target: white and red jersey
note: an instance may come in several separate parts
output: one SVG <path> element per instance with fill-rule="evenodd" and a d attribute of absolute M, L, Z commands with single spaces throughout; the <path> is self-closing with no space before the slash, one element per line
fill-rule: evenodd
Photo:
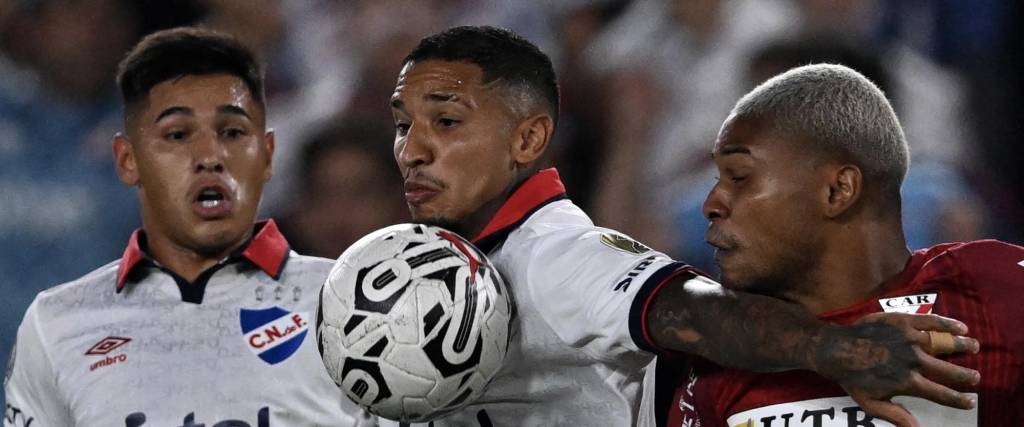
<path fill-rule="evenodd" d="M 348 400 L 330 379 L 320 359 L 313 332 L 319 291 L 333 263 L 329 260 L 294 254 L 272 220 L 257 224 L 253 239 L 243 250 L 203 272 L 195 282 L 190 284 L 145 254 L 145 233 L 135 232 L 122 258 L 72 282 L 41 292 L 29 308 L 18 332 L 17 343 L 5 383 L 7 405 L 4 427 L 113 426 L 337 426 L 372 425 L 374 421 Z"/>
<path fill-rule="evenodd" d="M 632 426 L 637 422 L 644 368 L 654 357 L 642 323 L 647 298 L 667 277 L 690 269 L 618 232 L 594 226 L 588 216 L 568 199 L 555 169 L 546 169 L 526 180 L 510 197 L 473 242 L 484 251 L 509 284 L 518 312 L 513 325 L 514 333 L 504 365 L 479 399 L 457 413 L 434 422 L 433 426 L 554 426 Z"/>

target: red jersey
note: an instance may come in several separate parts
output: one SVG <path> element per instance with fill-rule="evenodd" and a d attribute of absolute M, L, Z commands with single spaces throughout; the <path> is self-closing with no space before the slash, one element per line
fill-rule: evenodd
<path fill-rule="evenodd" d="M 978 406 L 972 410 L 952 409 L 921 399 L 902 396 L 894 399 L 913 413 L 923 426 L 1002 426 L 1024 424 L 1024 248 L 992 239 L 965 243 L 944 244 L 915 252 L 905 268 L 881 294 L 853 306 L 820 315 L 821 319 L 840 324 L 849 324 L 870 313 L 881 312 L 933 313 L 958 319 L 970 327 L 970 335 L 981 342 L 979 354 L 950 356 L 947 361 L 981 371 L 981 380 L 977 387 L 960 389 L 978 394 Z M 657 373 L 658 389 L 668 391 L 658 400 L 658 422 L 669 426 L 704 427 L 769 427 L 892 426 L 888 422 L 868 417 L 838 385 L 812 372 L 802 371 L 762 374 L 724 368 L 700 359 L 681 370 L 678 363 L 660 363 Z"/>

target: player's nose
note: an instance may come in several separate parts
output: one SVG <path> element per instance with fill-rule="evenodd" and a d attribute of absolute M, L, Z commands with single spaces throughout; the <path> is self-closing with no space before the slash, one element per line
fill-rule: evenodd
<path fill-rule="evenodd" d="M 420 130 L 418 126 L 413 125 L 409 129 L 403 141 L 398 154 L 398 160 L 403 166 L 412 167 L 431 163 L 434 159 L 433 147 L 426 132 Z"/>
<path fill-rule="evenodd" d="M 193 157 L 193 166 L 194 172 L 224 172 L 224 165 L 225 147 L 217 137 L 215 133 L 203 132 L 192 141 L 191 146 Z"/>
<path fill-rule="evenodd" d="M 708 194 L 702 206 L 703 215 L 709 220 L 721 219 L 727 217 L 729 212 L 725 196 L 717 183 Z"/>

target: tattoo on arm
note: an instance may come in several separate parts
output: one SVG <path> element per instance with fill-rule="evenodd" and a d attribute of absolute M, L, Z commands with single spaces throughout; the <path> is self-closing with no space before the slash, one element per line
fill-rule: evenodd
<path fill-rule="evenodd" d="M 797 305 L 774 298 L 730 291 L 704 281 L 691 280 L 694 276 L 682 275 L 672 280 L 656 294 L 646 315 L 649 335 L 656 345 L 664 349 L 697 355 L 724 366 L 764 372 L 798 369 L 809 369 L 832 379 L 851 384 L 864 381 L 867 388 L 886 388 L 903 381 L 918 361 L 909 342 L 898 328 L 885 324 L 869 324 L 840 327 L 817 320 Z"/>

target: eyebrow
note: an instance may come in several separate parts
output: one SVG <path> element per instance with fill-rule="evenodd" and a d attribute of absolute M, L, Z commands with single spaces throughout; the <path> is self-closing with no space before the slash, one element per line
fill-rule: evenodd
<path fill-rule="evenodd" d="M 430 93 L 423 95 L 423 100 L 428 102 L 437 103 L 445 103 L 449 102 L 458 104 L 469 107 L 469 104 L 456 94 L 450 93 Z M 396 109 L 404 109 L 404 103 L 399 97 L 394 97 L 391 101 L 391 106 Z"/>
<path fill-rule="evenodd" d="M 193 110 L 187 107 L 177 106 L 173 106 L 164 110 L 158 114 L 154 121 L 155 123 L 160 121 L 164 118 L 175 114 L 190 115 L 188 116 L 194 115 Z"/>
<path fill-rule="evenodd" d="M 233 105 L 224 105 L 217 107 L 217 113 L 240 115 L 246 117 L 247 119 L 252 120 L 252 118 L 243 108 Z"/>
<path fill-rule="evenodd" d="M 190 108 L 181 106 L 172 106 L 162 111 L 156 118 L 154 122 L 158 122 L 164 118 L 172 115 L 179 114 L 191 116 L 194 115 L 194 111 Z M 216 108 L 217 113 L 224 114 L 240 115 L 245 117 L 250 120 L 252 120 L 251 116 L 242 108 L 234 105 L 223 105 Z"/>
<path fill-rule="evenodd" d="M 462 99 L 458 95 L 450 93 L 428 93 L 423 96 L 425 101 L 436 102 L 448 102 L 463 103 Z"/>
<path fill-rule="evenodd" d="M 734 145 L 727 145 L 718 150 L 717 155 L 723 156 L 737 154 L 745 154 L 749 155 L 751 154 L 750 150 L 746 146 Z M 714 151 L 712 154 L 712 158 L 716 157 L 716 153 Z"/>

